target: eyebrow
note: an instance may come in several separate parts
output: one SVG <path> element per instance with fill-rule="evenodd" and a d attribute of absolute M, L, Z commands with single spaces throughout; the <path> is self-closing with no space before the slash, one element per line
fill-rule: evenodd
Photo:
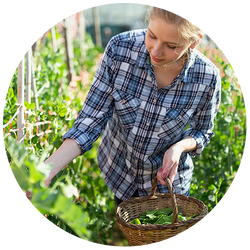
<path fill-rule="evenodd" d="M 165 41 L 165 43 L 174 44 L 172 45 L 181 46 L 179 44 L 171 42 Z M 155 35 L 149 27 L 148 30 L 150 31 L 155 37 Z"/>

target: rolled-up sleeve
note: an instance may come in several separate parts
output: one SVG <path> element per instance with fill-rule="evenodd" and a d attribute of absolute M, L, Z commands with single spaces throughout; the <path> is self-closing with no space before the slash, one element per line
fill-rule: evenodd
<path fill-rule="evenodd" d="M 63 135 L 63 140 L 70 138 L 75 140 L 79 146 L 82 154 L 83 154 L 92 148 L 93 142 L 97 140 L 104 129 L 108 121 L 111 117 L 113 112 L 113 100 L 112 93 L 113 89 L 112 84 L 112 79 L 114 68 L 114 49 L 112 45 L 112 39 L 107 46 L 104 53 L 95 75 L 86 99 L 84 105 L 79 113 L 77 118 L 72 127 Z"/>
<path fill-rule="evenodd" d="M 197 146 L 195 150 L 188 152 L 193 157 L 198 156 L 201 154 L 205 147 L 210 141 L 210 140 L 214 135 L 213 131 L 214 125 L 214 120 L 218 111 L 221 98 L 221 80 L 220 75 L 218 69 L 218 74 L 213 78 L 215 79 L 211 84 L 208 89 L 206 97 L 203 101 L 204 105 L 198 109 L 196 113 L 193 116 L 189 123 L 190 127 L 185 131 L 183 137 L 190 136 L 194 138 L 197 142 Z"/>

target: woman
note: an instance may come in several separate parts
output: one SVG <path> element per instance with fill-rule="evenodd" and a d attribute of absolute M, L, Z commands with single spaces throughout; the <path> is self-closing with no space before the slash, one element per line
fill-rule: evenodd
<path fill-rule="evenodd" d="M 189 195 L 190 186 L 193 169 L 192 156 L 199 156 L 213 135 L 214 119 L 217 112 L 220 100 L 220 81 L 219 70 L 204 56 L 195 49 L 203 35 L 198 28 L 184 19 L 170 12 L 156 8 L 151 8 L 148 29 L 125 32 L 112 38 L 106 48 L 102 59 L 96 73 L 85 103 L 76 120 L 73 127 L 64 136 L 62 146 L 45 162 L 55 164 L 46 182 L 48 186 L 53 177 L 75 158 L 89 150 L 103 131 L 98 153 L 98 162 L 103 176 L 108 186 L 115 193 L 117 204 L 133 196 L 142 196 L 150 194 L 153 179 L 157 176 L 158 182 L 157 191 L 163 193 L 168 192 L 164 179 L 168 176 L 177 193 Z"/>

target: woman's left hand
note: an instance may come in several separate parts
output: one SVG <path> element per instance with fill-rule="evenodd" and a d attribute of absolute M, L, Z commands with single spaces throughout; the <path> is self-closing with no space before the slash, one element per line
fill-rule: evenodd
<path fill-rule="evenodd" d="M 157 176 L 157 178 L 160 184 L 165 185 L 166 185 L 166 182 L 164 180 L 167 176 L 170 180 L 172 184 L 173 183 L 175 176 L 177 172 L 179 161 L 181 154 L 183 151 L 182 147 L 181 147 L 177 145 L 174 145 L 168 149 L 164 155 L 162 168 L 158 171 Z"/>

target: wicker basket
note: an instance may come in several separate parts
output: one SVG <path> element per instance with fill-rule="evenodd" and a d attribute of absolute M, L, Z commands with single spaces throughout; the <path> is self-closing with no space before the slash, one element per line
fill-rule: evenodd
<path fill-rule="evenodd" d="M 116 213 L 117 223 L 120 229 L 126 236 L 128 241 L 131 246 L 142 245 L 158 242 L 169 238 L 178 234 L 189 228 L 203 218 L 207 213 L 207 208 L 204 203 L 192 197 L 179 194 L 174 194 L 174 188 L 167 177 L 166 181 L 169 191 L 167 194 L 163 194 L 155 193 L 157 184 L 157 178 L 155 178 L 151 190 L 151 195 L 143 197 L 134 197 L 120 203 L 117 208 Z M 148 210 L 161 209 L 168 207 L 173 207 L 173 220 L 172 224 L 164 225 L 149 224 L 147 225 L 138 225 L 130 223 L 129 222 L 138 217 L 144 212 Z M 184 216 L 188 216 L 197 215 L 197 216 L 186 221 L 178 221 L 178 211 L 177 207 L 179 208 L 179 212 Z"/>

